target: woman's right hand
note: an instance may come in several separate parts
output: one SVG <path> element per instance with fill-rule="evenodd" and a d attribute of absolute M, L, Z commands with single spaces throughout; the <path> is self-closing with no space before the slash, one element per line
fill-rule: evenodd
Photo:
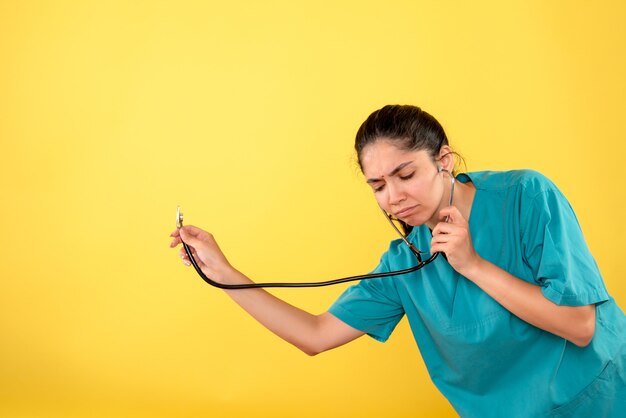
<path fill-rule="evenodd" d="M 199 266 L 205 275 L 217 281 L 222 282 L 228 272 L 234 270 L 219 247 L 213 236 L 209 233 L 201 229 L 191 225 L 186 225 L 172 232 L 170 236 L 174 238 L 170 245 L 172 249 L 184 241 L 190 248 L 193 256 Z M 192 265 L 191 264 L 184 249 L 181 245 L 179 252 L 184 264 L 188 266 Z"/>

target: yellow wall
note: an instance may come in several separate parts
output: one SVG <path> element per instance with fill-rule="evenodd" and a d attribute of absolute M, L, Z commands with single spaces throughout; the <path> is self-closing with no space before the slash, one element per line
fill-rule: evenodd
<path fill-rule="evenodd" d="M 420 104 L 444 124 L 453 144 L 465 157 L 469 169 L 534 168 L 550 176 L 571 200 L 612 295 L 626 308 L 622 166 L 625 160 L 626 62 L 626 6 L 620 1 L 583 2 L 501 1 L 457 2 L 411 1 L 252 1 L 168 1 L 0 1 L 0 138 L 2 142 L 0 244 L 0 417 L 281 417 L 456 416 L 431 383 L 404 321 L 386 345 L 366 338 L 311 359 L 262 329 L 218 290 L 206 286 L 168 247 L 176 205 L 182 205 L 187 221 L 212 230 L 233 264 L 256 280 L 318 280 L 369 271 L 393 237 L 356 169 L 351 149 L 355 130 L 370 112 L 387 103 Z M 323 312 L 345 287 L 275 291 L 290 302 L 314 312 Z"/>

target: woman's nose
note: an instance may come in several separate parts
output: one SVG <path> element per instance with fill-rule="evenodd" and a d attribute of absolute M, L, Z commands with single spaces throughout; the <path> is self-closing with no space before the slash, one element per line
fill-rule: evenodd
<path fill-rule="evenodd" d="M 396 205 L 400 203 L 406 199 L 406 195 L 401 187 L 396 185 L 389 184 L 387 185 L 388 193 L 388 201 L 390 206 Z"/>

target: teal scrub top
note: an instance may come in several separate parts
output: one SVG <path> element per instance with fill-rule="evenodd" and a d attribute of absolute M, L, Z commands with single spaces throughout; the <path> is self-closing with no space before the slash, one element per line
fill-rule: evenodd
<path fill-rule="evenodd" d="M 476 190 L 469 220 L 470 231 L 475 249 L 480 256 L 517 277 L 541 287 L 543 295 L 556 304 L 572 306 L 596 304 L 596 323 L 594 337 L 588 346 L 581 348 L 557 336 L 526 323 L 504 308 L 472 282 L 459 274 L 441 256 L 421 270 L 406 275 L 363 281 L 348 288 L 330 308 L 329 312 L 347 324 L 384 343 L 405 313 L 432 380 L 461 417 L 625 417 L 626 409 L 626 317 L 607 292 L 598 268 L 586 244 L 576 216 L 563 194 L 544 176 L 529 169 L 504 172 L 480 172 L 460 174 L 457 181 L 474 183 Z M 415 257 L 401 240 L 394 240 L 381 260 L 375 272 L 404 269 L 416 265 Z M 408 237 L 421 251 L 430 248 L 431 233 L 426 225 L 414 227 Z"/>

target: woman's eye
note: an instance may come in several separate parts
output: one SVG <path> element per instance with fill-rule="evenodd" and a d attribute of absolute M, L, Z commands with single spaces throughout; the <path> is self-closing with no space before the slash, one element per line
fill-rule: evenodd
<path fill-rule="evenodd" d="M 375 192 L 379 192 L 383 190 L 384 186 L 385 185 L 379 185 L 381 186 L 374 187 L 373 190 Z"/>
<path fill-rule="evenodd" d="M 398 176 L 403 180 L 407 180 L 412 178 L 414 174 L 414 172 L 411 173 L 405 176 Z"/>

